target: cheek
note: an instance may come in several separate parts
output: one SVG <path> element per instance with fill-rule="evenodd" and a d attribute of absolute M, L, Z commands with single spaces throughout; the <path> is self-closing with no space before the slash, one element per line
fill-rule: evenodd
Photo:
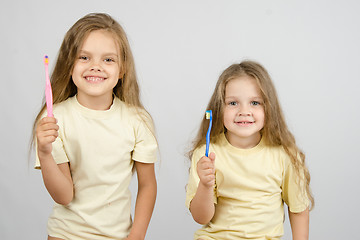
<path fill-rule="evenodd" d="M 227 128 L 228 125 L 232 122 L 233 122 L 233 117 L 231 113 L 232 112 L 228 110 L 224 110 L 223 121 L 225 127 Z"/>
<path fill-rule="evenodd" d="M 75 69 L 75 67 L 71 74 L 72 81 L 73 81 L 75 85 L 80 81 L 81 75 L 79 73 L 78 69 Z"/>
<path fill-rule="evenodd" d="M 118 78 L 116 81 L 115 79 L 112 83 L 111 87 L 114 88 L 116 87 L 119 81 Z"/>
<path fill-rule="evenodd" d="M 74 77 L 78 77 L 81 76 L 82 70 L 81 66 L 80 66 L 77 64 L 75 64 L 71 73 L 71 75 L 74 79 Z"/>
<path fill-rule="evenodd" d="M 265 122 L 265 113 L 263 109 L 262 110 L 258 109 L 260 110 L 256 112 L 256 117 L 258 122 L 263 124 L 264 126 Z"/>

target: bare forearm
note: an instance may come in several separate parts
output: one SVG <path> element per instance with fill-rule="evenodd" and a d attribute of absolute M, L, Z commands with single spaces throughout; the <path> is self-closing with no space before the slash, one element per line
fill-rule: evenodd
<path fill-rule="evenodd" d="M 62 167 L 55 162 L 51 155 L 45 156 L 39 156 L 41 166 L 41 170 L 45 186 L 53 199 L 53 200 L 59 204 L 66 205 L 70 203 L 73 198 L 73 186 L 70 174 L 66 174 L 61 170 L 67 163 L 62 164 Z"/>
<path fill-rule="evenodd" d="M 196 193 L 190 204 L 190 210 L 193 217 L 196 222 L 203 225 L 208 223 L 213 217 L 215 212 L 215 207 L 213 202 L 213 198 L 214 194 L 213 187 L 206 187 L 200 182 Z"/>
<path fill-rule="evenodd" d="M 134 219 L 133 225 L 130 233 L 128 239 L 144 239 L 146 234 L 147 229 L 150 221 L 155 203 L 157 189 L 156 180 L 151 182 L 139 187 L 136 201 Z"/>
<path fill-rule="evenodd" d="M 289 216 L 292 232 L 293 240 L 308 240 L 309 238 L 309 209 L 306 209 L 305 211 L 298 213 L 293 213 L 289 211 Z"/>

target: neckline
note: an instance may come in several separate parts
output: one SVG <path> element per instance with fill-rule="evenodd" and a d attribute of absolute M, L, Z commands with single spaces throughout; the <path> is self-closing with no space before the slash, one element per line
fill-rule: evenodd
<path fill-rule="evenodd" d="M 254 147 L 245 149 L 236 147 L 232 145 L 231 144 L 227 139 L 225 135 L 225 133 L 222 133 L 220 137 L 220 140 L 222 144 L 223 145 L 230 151 L 237 154 L 252 154 L 258 152 L 265 147 L 265 141 L 263 137 L 261 138 L 259 143 L 255 146 Z"/>
<path fill-rule="evenodd" d="M 78 111 L 83 115 L 87 117 L 96 119 L 103 118 L 108 118 L 113 115 L 114 111 L 116 111 L 116 107 L 120 105 L 120 99 L 119 99 L 116 97 L 114 97 L 113 102 L 109 109 L 107 110 L 96 110 L 90 109 L 80 104 L 77 99 L 77 95 L 76 95 L 71 98 L 70 97 L 70 102 L 76 109 Z"/>

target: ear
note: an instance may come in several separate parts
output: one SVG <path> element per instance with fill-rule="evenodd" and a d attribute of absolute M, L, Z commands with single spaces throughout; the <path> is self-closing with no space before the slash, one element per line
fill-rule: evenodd
<path fill-rule="evenodd" d="M 124 74 L 123 70 L 122 67 L 121 67 L 119 75 L 119 80 L 124 79 L 125 72 Z"/>

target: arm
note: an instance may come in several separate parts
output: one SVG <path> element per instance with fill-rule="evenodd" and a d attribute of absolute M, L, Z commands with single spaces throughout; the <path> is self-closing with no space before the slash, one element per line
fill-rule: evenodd
<path fill-rule="evenodd" d="M 39 123 L 36 128 L 37 148 L 38 155 L 41 167 L 42 174 L 44 183 L 49 193 L 55 202 L 59 204 L 66 205 L 72 201 L 73 197 L 73 185 L 69 165 L 68 163 L 56 164 L 51 154 L 52 150 L 52 144 L 56 139 L 58 135 L 58 131 L 59 127 L 56 123 L 56 119 L 52 117 L 46 117 L 41 119 Z"/>
<path fill-rule="evenodd" d="M 144 163 L 139 162 L 135 161 L 135 167 L 137 172 L 138 184 L 138 191 L 135 208 L 134 221 L 129 235 L 127 240 L 137 239 L 141 239 L 141 240 L 145 238 L 146 233 L 152 214 L 155 203 L 157 191 L 157 186 L 154 169 L 154 164 Z"/>
<path fill-rule="evenodd" d="M 200 179 L 198 187 L 195 195 L 190 204 L 190 211 L 195 221 L 200 224 L 206 224 L 213 218 L 215 211 L 215 206 L 213 202 L 214 191 L 215 177 L 215 167 L 214 163 L 215 159 L 215 153 L 210 153 L 209 157 L 202 157 L 197 164 L 197 172 Z"/>
<path fill-rule="evenodd" d="M 309 238 L 309 210 L 308 208 L 302 212 L 298 213 L 294 213 L 289 210 L 288 209 L 289 214 L 289 218 L 291 226 L 292 232 L 293 240 L 308 240 Z"/>

